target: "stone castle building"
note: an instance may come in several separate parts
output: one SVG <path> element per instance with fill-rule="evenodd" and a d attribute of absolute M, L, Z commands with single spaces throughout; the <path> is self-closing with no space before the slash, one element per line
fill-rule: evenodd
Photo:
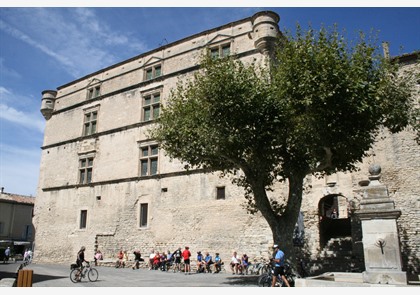
<path fill-rule="evenodd" d="M 273 241 L 271 231 L 261 215 L 249 215 L 243 207 L 245 200 L 242 189 L 232 184 L 228 178 L 222 178 L 216 173 L 206 173 L 200 170 L 186 171 L 178 160 L 170 161 L 156 143 L 147 137 L 147 130 L 152 126 L 172 88 L 176 86 L 177 81 L 191 76 L 197 68 L 201 56 L 206 49 L 216 56 L 234 54 L 245 62 L 264 62 L 275 38 L 279 35 L 279 15 L 265 10 L 247 18 L 205 31 L 155 49 L 73 81 L 54 90 L 47 90 L 42 93 L 41 111 L 46 121 L 34 221 L 36 232 L 34 260 L 41 262 L 73 262 L 80 247 L 85 244 L 87 257 L 93 257 L 95 249 L 100 249 L 106 258 L 113 258 L 120 248 L 129 252 L 137 248 L 147 257 L 151 249 L 167 251 L 188 245 L 193 253 L 200 251 L 219 252 L 224 260 L 229 260 L 233 251 L 248 254 L 252 259 L 267 258 Z M 414 134 L 407 131 L 395 135 L 385 134 L 358 173 L 333 175 L 324 180 L 308 176 L 295 241 L 312 274 L 330 270 L 333 265 L 346 271 L 363 270 L 361 242 L 357 229 L 357 220 L 348 206 L 357 198 L 358 185 L 368 179 L 368 166 L 378 162 L 382 168 L 382 182 L 387 185 L 397 208 L 402 212 L 398 222 L 404 269 L 412 273 L 419 273 L 420 175 L 419 147 L 414 140 Z M 329 217 L 333 207 L 338 209 L 339 218 L 334 220 Z M 272 194 L 277 197 L 287 188 L 278 186 Z M 419 66 L 415 57 L 413 65 L 408 57 L 407 67 Z"/>

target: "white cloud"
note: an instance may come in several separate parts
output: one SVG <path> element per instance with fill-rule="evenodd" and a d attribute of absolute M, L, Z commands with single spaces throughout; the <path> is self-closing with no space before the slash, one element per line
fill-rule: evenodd
<path fill-rule="evenodd" d="M 2 99 L 3 100 L 5 96 L 11 94 L 11 92 L 4 87 L 0 86 L 0 99 Z"/>
<path fill-rule="evenodd" d="M 5 59 L 0 57 L 0 72 L 2 76 L 2 77 L 6 77 L 17 78 L 21 78 L 21 77 L 17 72 L 12 69 L 10 69 L 5 66 L 4 60 Z M 0 90 L 1 92 L 1 88 Z"/>
<path fill-rule="evenodd" d="M 42 116 L 39 110 L 41 103 L 40 101 L 38 107 L 34 107 L 34 98 L 26 95 L 16 95 L 13 91 L 6 88 L 0 85 L 0 120 L 5 120 L 18 126 L 24 127 L 24 128 L 38 132 L 43 134 L 45 125 L 45 121 Z M 26 109 L 31 111 L 26 112 Z"/>
<path fill-rule="evenodd" d="M 13 146 L 1 143 L 0 144 L 0 149 L 2 152 L 2 156 L 6 154 L 8 158 L 16 157 L 33 158 L 39 158 L 41 153 L 41 152 L 40 148 L 22 148 L 22 146 Z M 39 163 L 36 164 L 39 166 Z"/>
<path fill-rule="evenodd" d="M 14 193 L 24 195 L 31 195 L 35 196 L 36 192 L 39 170 L 41 151 L 39 148 L 23 148 L 7 145 L 0 143 L 0 161 L 1 165 L 0 170 L 0 186 L 4 188 L 5 192 Z"/>
<path fill-rule="evenodd" d="M 1 20 L 0 21 L 0 29 L 1 29 L 8 33 L 12 36 L 38 49 L 57 60 L 66 66 L 71 66 L 72 64 L 70 60 L 66 57 L 56 53 L 48 48 L 48 47 L 44 45 L 39 43 L 24 33 L 15 28 L 14 28 L 10 26 L 6 23 Z"/>
<path fill-rule="evenodd" d="M 39 118 L 38 114 L 30 113 L 25 113 L 21 111 L 15 109 L 4 104 L 0 104 L 0 119 L 2 119 L 24 127 L 28 129 L 36 130 L 43 134 L 44 131 L 45 121 Z"/>
<path fill-rule="evenodd" d="M 131 36 L 130 32 L 122 32 L 114 31 L 108 24 L 101 21 L 94 9 L 86 8 L 25 8 L 4 12 L 4 20 L 0 20 L 0 29 L 17 39 L 22 41 L 56 60 L 66 72 L 75 78 L 80 77 L 120 61 L 121 57 L 117 56 L 122 52 L 137 54 L 141 50 L 146 48 L 144 44 Z"/>
<path fill-rule="evenodd" d="M 130 44 L 129 38 L 119 32 L 115 32 L 111 30 L 108 24 L 98 21 L 98 17 L 92 9 L 82 8 L 78 8 L 74 10 L 77 21 L 89 32 L 90 36 L 99 41 L 100 40 L 108 45 L 126 45 Z M 138 44 L 139 47 L 143 45 Z"/>

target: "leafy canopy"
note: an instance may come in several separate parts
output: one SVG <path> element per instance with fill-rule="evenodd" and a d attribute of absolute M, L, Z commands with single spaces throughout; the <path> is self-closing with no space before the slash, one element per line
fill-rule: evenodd
<path fill-rule="evenodd" d="M 313 172 L 331 172 L 353 170 L 375 141 L 378 132 L 382 126 L 387 127 L 392 132 L 398 132 L 407 126 L 410 118 L 412 99 L 411 77 L 401 77 L 397 75 L 398 68 L 380 55 L 377 47 L 371 42 L 366 41 L 363 32 L 355 46 L 351 47 L 343 35 L 339 33 L 336 26 L 330 31 L 324 28 L 317 32 L 311 29 L 304 33 L 298 25 L 296 37 L 289 35 L 287 39 L 283 39 L 276 53 L 276 60 L 272 68 L 272 89 L 287 114 L 288 129 L 284 136 L 289 140 L 283 157 L 288 158 L 286 170 L 293 170 L 297 163 L 301 169 Z"/>
<path fill-rule="evenodd" d="M 256 190 L 261 188 L 268 189 L 275 179 L 289 179 L 297 176 L 302 178 L 309 173 L 320 174 L 354 170 L 373 144 L 380 128 L 387 127 L 392 132 L 399 132 L 408 125 L 412 109 L 412 90 L 409 78 L 397 76 L 398 67 L 380 56 L 378 48 L 361 34 L 360 38 L 352 48 L 335 26 L 331 31 L 324 28 L 317 32 L 311 29 L 304 33 L 299 26 L 296 35 L 280 39 L 270 66 L 247 64 L 234 57 L 215 59 L 206 54 L 201 61 L 201 69 L 195 73 L 192 79 L 180 81 L 169 97 L 155 128 L 151 130 L 150 136 L 156 139 L 171 158 L 176 158 L 186 163 L 186 167 L 204 168 L 229 172 L 240 168 L 245 175 L 238 178 L 237 183 L 255 194 Z"/>

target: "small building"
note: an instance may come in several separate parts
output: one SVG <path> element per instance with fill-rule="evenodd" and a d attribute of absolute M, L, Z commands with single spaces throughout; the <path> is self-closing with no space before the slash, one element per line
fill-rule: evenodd
<path fill-rule="evenodd" d="M 9 246 L 13 255 L 22 256 L 27 248 L 32 250 L 35 234 L 32 220 L 34 209 L 35 198 L 30 196 L 26 196 L 3 192 L 5 191 L 2 187 L 0 197 L 0 262 L 3 258 L 5 249 Z"/>

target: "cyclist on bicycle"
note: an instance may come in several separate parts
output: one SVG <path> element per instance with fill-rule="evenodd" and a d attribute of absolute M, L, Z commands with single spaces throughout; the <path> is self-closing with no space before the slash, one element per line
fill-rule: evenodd
<path fill-rule="evenodd" d="M 78 265 L 79 270 L 76 275 L 76 276 L 77 281 L 80 281 L 80 275 L 83 269 L 83 262 L 84 262 L 89 265 L 89 262 L 85 260 L 84 256 L 85 246 L 82 246 L 80 250 L 78 251 L 77 256 L 76 264 Z"/>
<path fill-rule="evenodd" d="M 278 245 L 276 243 L 273 247 L 275 254 L 273 261 L 275 263 L 274 274 L 272 278 L 272 287 L 275 287 L 277 280 L 278 275 L 280 275 L 287 287 L 291 287 L 286 277 L 285 276 L 284 261 L 285 263 L 285 256 L 284 252 L 280 250 Z"/>

